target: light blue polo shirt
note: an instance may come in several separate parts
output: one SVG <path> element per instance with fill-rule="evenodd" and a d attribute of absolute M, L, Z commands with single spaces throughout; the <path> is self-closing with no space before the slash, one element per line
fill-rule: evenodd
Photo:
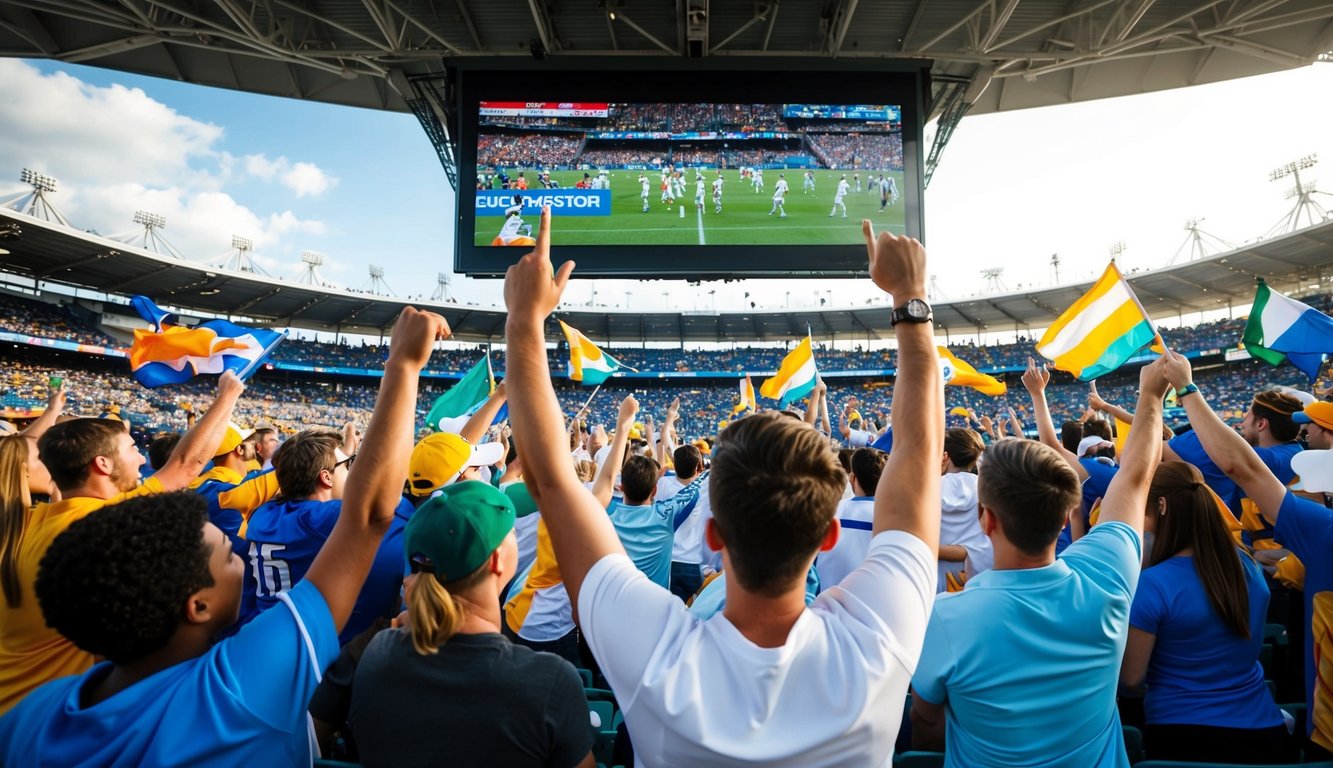
<path fill-rule="evenodd" d="M 669 588 L 672 546 L 675 532 L 689 516 L 697 504 L 701 488 L 707 481 L 707 471 L 696 480 L 669 499 L 639 506 L 632 506 L 613 500 L 607 510 L 621 542 L 631 560 L 650 580 L 665 588 Z"/>
<path fill-rule="evenodd" d="M 1120 665 L 1126 641 L 1130 609 L 1140 570 L 1141 538 L 1130 526 L 1119 522 L 1105 522 L 1068 547 L 1051 565 L 1036 569 L 986 571 L 971 578 L 962 592 L 938 595 L 928 625 L 924 647 L 912 684 L 917 696 L 946 706 L 946 767 L 954 768 L 1079 766 L 1083 768 L 1127 768 L 1129 764 L 1115 701 Z"/>
<path fill-rule="evenodd" d="M 311 765 L 312 758 L 307 706 L 322 673 L 339 655 L 338 637 L 325 600 L 313 584 L 303 581 L 286 593 L 296 612 L 284 605 L 267 612 L 203 654 L 161 671 L 89 707 L 80 706 L 81 689 L 109 672 L 110 662 L 100 663 L 84 674 L 59 679 L 38 688 L 0 721 L 0 764 L 7 766 L 218 766 Z"/>

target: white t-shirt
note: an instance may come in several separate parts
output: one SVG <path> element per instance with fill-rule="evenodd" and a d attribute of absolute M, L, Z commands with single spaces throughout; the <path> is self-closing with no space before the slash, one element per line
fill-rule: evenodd
<path fill-rule="evenodd" d="M 875 440 L 877 436 L 876 433 L 864 430 L 856 429 L 850 429 L 847 439 L 849 448 L 858 448 L 869 447 Z"/>
<path fill-rule="evenodd" d="M 854 497 L 840 502 L 835 516 L 839 521 L 841 528 L 838 541 L 832 550 L 820 553 L 815 561 L 821 592 L 839 584 L 847 575 L 864 561 L 872 536 L 874 497 Z"/>
<path fill-rule="evenodd" d="M 788 188 L 787 183 L 785 179 L 780 179 L 775 186 L 775 191 L 773 197 L 774 201 L 781 201 L 787 192 Z"/>
<path fill-rule="evenodd" d="M 993 567 L 993 552 L 990 540 L 981 529 L 978 518 L 977 475 L 965 472 L 942 474 L 941 481 L 942 506 L 940 544 L 962 546 L 968 551 L 968 559 L 964 562 L 939 561 L 938 589 L 945 590 L 945 572 L 964 573 L 968 577 Z"/>
<path fill-rule="evenodd" d="M 846 180 L 844 179 L 839 182 L 836 192 L 836 200 L 841 201 L 842 199 L 849 190 L 849 186 Z"/>
<path fill-rule="evenodd" d="M 704 537 L 706 521 L 712 514 L 708 482 L 704 481 L 694 508 L 684 522 L 675 532 L 672 550 L 672 561 L 690 564 L 703 564 L 706 555 Z M 671 493 L 672 497 L 684 487 L 677 478 L 669 478 L 676 487 Z M 664 499 L 659 493 L 658 500 Z"/>
<path fill-rule="evenodd" d="M 891 530 L 874 538 L 864 563 L 838 585 L 821 594 L 795 622 L 783 647 L 762 649 L 749 641 L 720 613 L 704 621 L 692 616 L 681 601 L 647 579 L 624 554 L 605 556 L 590 569 L 580 591 L 579 611 L 584 632 L 623 710 L 634 744 L 637 764 L 652 766 L 889 766 L 910 678 L 915 669 L 934 598 L 935 562 L 926 544 L 910 534 Z"/>

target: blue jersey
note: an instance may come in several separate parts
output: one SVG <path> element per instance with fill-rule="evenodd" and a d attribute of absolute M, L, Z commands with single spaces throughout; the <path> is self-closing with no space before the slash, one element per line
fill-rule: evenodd
<path fill-rule="evenodd" d="M 1236 518 L 1240 518 L 1242 513 L 1241 502 L 1244 494 L 1240 487 L 1215 464 L 1203 449 L 1197 433 L 1191 431 L 1171 439 L 1167 444 L 1180 459 L 1197 466 L 1206 482 L 1223 500 Z M 1269 447 L 1253 447 L 1254 452 L 1278 480 L 1284 485 L 1290 484 L 1296 475 L 1291 468 L 1291 458 L 1302 450 L 1300 444 L 1291 442 Z"/>
<path fill-rule="evenodd" d="M 339 652 L 333 622 L 323 596 L 313 584 L 301 583 L 287 595 L 290 604 L 269 612 L 227 639 L 219 642 L 202 655 L 168 667 L 91 706 L 82 705 L 81 692 L 108 674 L 111 663 L 101 663 L 82 675 L 60 678 L 35 690 L 0 721 L 0 764 L 11 766 L 190 766 L 227 768 L 231 766 L 310 765 L 313 757 L 306 709 L 324 670 L 335 660 Z"/>
<path fill-rule="evenodd" d="M 277 594 L 288 590 L 303 578 L 333 529 L 341 510 L 341 500 L 275 500 L 261 506 L 251 515 L 246 532 L 245 558 L 248 564 L 243 590 L 240 623 L 247 622 L 277 604 Z M 409 501 L 400 500 L 395 516 L 379 547 L 374 562 L 351 615 L 339 638 L 344 644 L 371 625 L 376 617 L 397 615 L 404 560 L 403 535 L 406 523 L 414 510 Z"/>
<path fill-rule="evenodd" d="M 670 499 L 640 506 L 631 506 L 614 500 L 608 510 L 617 533 L 628 555 L 638 568 L 651 580 L 664 588 L 669 588 L 672 546 L 675 532 L 689 516 L 696 506 L 703 483 L 707 482 L 708 472 L 704 473 Z"/>

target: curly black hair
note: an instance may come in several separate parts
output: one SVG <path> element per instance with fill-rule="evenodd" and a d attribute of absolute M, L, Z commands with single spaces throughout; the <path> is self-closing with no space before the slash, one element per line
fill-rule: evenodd
<path fill-rule="evenodd" d="M 188 595 L 213 584 L 208 562 L 212 547 L 204 542 L 203 527 L 208 520 L 206 502 L 195 493 L 177 492 L 139 497 L 95 511 L 72 525 L 55 539 L 40 562 L 35 592 L 47 624 L 82 649 L 121 665 L 165 647 L 181 620 Z"/>

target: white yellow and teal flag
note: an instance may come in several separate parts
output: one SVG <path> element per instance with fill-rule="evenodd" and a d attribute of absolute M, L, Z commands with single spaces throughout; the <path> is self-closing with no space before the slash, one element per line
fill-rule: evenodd
<path fill-rule="evenodd" d="M 568 367 L 568 375 L 571 380 L 578 382 L 585 386 L 599 386 L 623 367 L 620 363 L 605 353 L 581 332 L 560 320 L 561 327 L 569 344 L 570 356 Z"/>
<path fill-rule="evenodd" d="M 1088 381 L 1115 370 L 1151 344 L 1159 353 L 1162 348 L 1153 342 L 1158 333 L 1113 261 L 1088 292 L 1079 299 L 1054 322 L 1036 346 L 1037 352 L 1053 362 L 1053 367 L 1072 373 L 1081 381 Z"/>
<path fill-rule="evenodd" d="M 778 400 L 783 407 L 810 394 L 815 386 L 818 373 L 813 355 L 811 338 L 808 334 L 792 351 L 785 356 L 777 373 L 762 383 L 760 390 L 761 395 L 769 399 Z"/>
<path fill-rule="evenodd" d="M 745 378 L 740 381 L 740 396 L 738 402 L 733 408 L 733 413 L 739 413 L 743 411 L 758 411 L 757 401 L 750 374 L 746 374 Z"/>
<path fill-rule="evenodd" d="M 1241 339 L 1251 355 L 1277 367 L 1286 359 L 1301 370 L 1313 381 L 1318 377 L 1318 373 L 1326 354 L 1333 354 L 1333 318 L 1315 309 L 1270 289 L 1261 278 L 1258 283 L 1255 301 Z"/>

